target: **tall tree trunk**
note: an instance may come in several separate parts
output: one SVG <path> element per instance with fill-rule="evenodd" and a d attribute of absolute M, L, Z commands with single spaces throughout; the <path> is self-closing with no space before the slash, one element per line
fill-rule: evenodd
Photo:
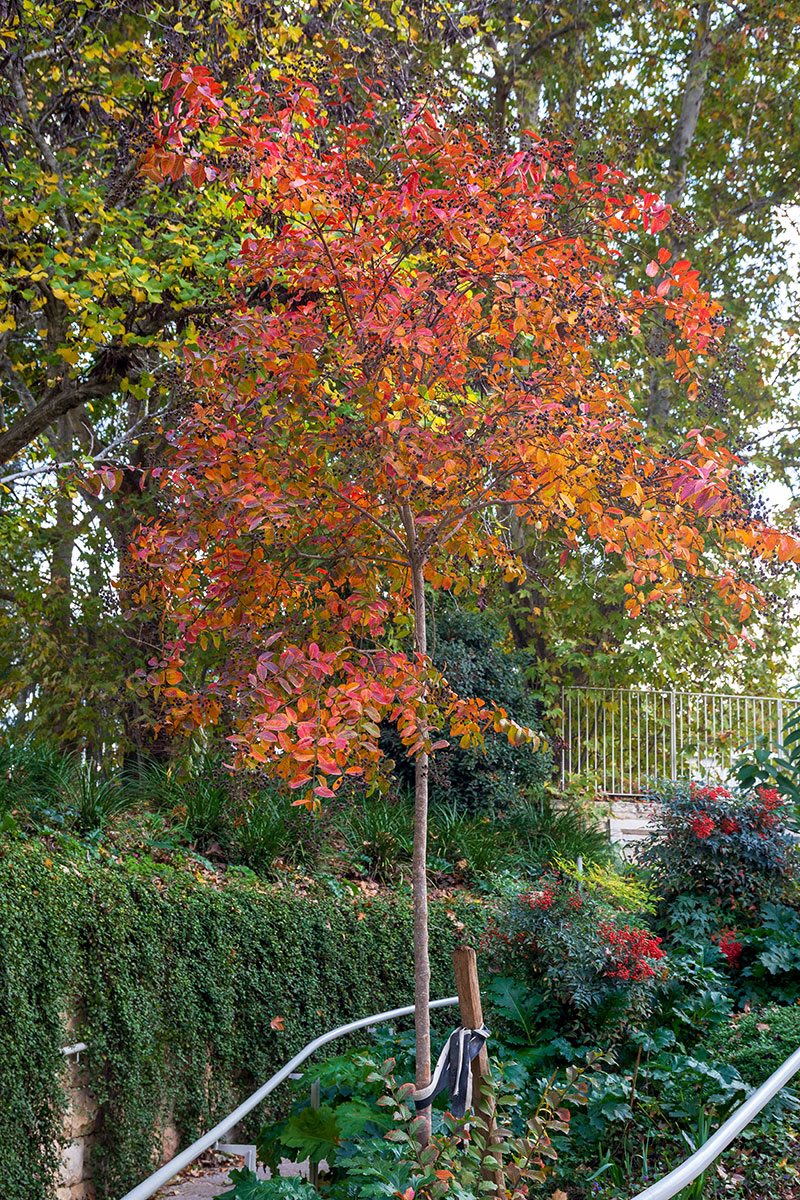
<path fill-rule="evenodd" d="M 709 60 L 714 47 L 710 29 L 712 0 L 706 0 L 699 8 L 694 42 L 690 53 L 680 109 L 671 140 L 667 182 L 663 197 L 669 205 L 680 205 L 685 195 L 688 157 L 697 126 L 707 83 Z M 647 408 L 647 423 L 650 428 L 663 429 L 669 420 L 672 390 L 672 377 L 664 357 L 668 342 L 667 321 L 660 315 L 650 335 L 648 348 L 653 358 L 649 373 Z M 669 245 L 673 256 L 681 257 L 684 247 L 673 237 Z"/>
<path fill-rule="evenodd" d="M 566 79 L 561 100 L 561 114 L 564 131 L 571 137 L 575 126 L 577 104 L 583 73 L 583 64 L 586 36 L 586 20 L 589 9 L 588 0 L 575 0 L 573 14 L 575 28 L 571 37 L 571 44 L 566 63 Z"/>
<path fill-rule="evenodd" d="M 412 867 L 414 945 L 414 977 L 416 1064 L 415 1079 L 417 1090 L 429 1085 L 431 1074 L 430 1003 L 430 977 L 427 872 L 427 842 L 429 787 L 429 754 L 422 750 L 415 763 L 414 837 Z M 418 542 L 412 513 L 406 505 L 404 512 L 404 523 L 408 533 L 414 608 L 414 647 L 416 655 L 427 656 L 427 618 L 424 585 L 424 561 L 418 551 Z M 426 1144 L 430 1136 L 431 1111 L 429 1106 L 418 1114 L 427 1120 L 418 1133 L 420 1143 Z M 427 715 L 423 715 L 420 734 L 424 739 L 428 736 Z"/>
<path fill-rule="evenodd" d="M 60 472 L 59 485 L 55 503 L 55 520 L 52 533 L 50 583 L 47 605 L 47 623 L 53 646 L 53 662 L 59 666 L 57 674 L 69 681 L 72 648 L 69 642 L 73 634 L 72 595 L 72 562 L 75 545 L 75 515 L 73 502 L 64 479 Z M 74 733 L 70 734 L 68 722 L 72 714 L 68 706 L 61 706 L 58 715 L 54 714 L 51 730 L 67 752 L 77 752 L 81 746 Z M 50 440 L 54 444 L 59 459 L 68 461 L 72 453 L 73 441 L 69 416 L 62 416 L 50 433 Z"/>
<path fill-rule="evenodd" d="M 122 613 L 136 612 L 134 595 L 140 582 L 136 566 L 131 556 L 131 540 L 142 515 L 139 503 L 142 497 L 141 474 L 146 462 L 143 455 L 137 454 L 137 462 L 124 471 L 119 489 L 111 497 L 108 520 L 119 562 L 118 596 Z M 149 701 L 145 706 L 127 686 L 120 694 L 118 702 L 118 717 L 124 742 L 124 764 L 130 770 L 138 773 L 147 761 L 167 764 L 173 756 L 173 742 L 164 724 L 162 706 Z M 126 669 L 130 677 L 145 664 L 151 655 L 160 653 L 162 636 L 157 620 L 128 616 L 124 624 Z"/>

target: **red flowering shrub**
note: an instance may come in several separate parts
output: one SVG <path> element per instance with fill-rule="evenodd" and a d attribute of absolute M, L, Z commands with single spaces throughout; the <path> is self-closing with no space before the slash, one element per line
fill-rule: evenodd
<path fill-rule="evenodd" d="M 709 836 L 715 829 L 714 821 L 705 813 L 699 813 L 692 818 L 690 823 L 690 827 L 693 834 L 701 840 Z"/>
<path fill-rule="evenodd" d="M 619 1027 L 634 1017 L 646 1016 L 656 976 L 663 972 L 654 965 L 666 957 L 658 938 L 646 929 L 618 925 L 618 914 L 589 891 L 582 893 L 574 879 L 555 874 L 542 877 L 534 887 L 507 900 L 487 928 L 480 948 L 492 955 L 495 966 L 518 981 L 533 984 L 566 1009 L 573 1025 Z"/>
<path fill-rule="evenodd" d="M 661 938 L 653 935 L 650 931 L 636 928 L 632 929 L 627 925 L 620 929 L 604 921 L 599 928 L 600 939 L 608 944 L 609 958 L 604 974 L 608 977 L 628 981 L 638 982 L 656 977 L 656 969 L 653 965 L 653 961 L 663 958 L 665 953 L 661 947 Z"/>
<path fill-rule="evenodd" d="M 726 958 L 728 963 L 731 968 L 735 968 L 739 966 L 743 947 L 743 943 L 735 939 L 736 929 L 724 929 L 720 932 L 718 943 L 720 952 Z"/>
<path fill-rule="evenodd" d="M 652 870 L 656 889 L 666 898 L 685 892 L 710 896 L 732 909 L 757 909 L 765 899 L 780 899 L 786 877 L 796 868 L 795 846 L 780 817 L 784 802 L 776 790 L 762 785 L 747 794 L 738 794 L 721 785 L 695 783 L 667 785 L 655 799 L 660 802 L 658 824 L 642 851 L 642 861 Z"/>

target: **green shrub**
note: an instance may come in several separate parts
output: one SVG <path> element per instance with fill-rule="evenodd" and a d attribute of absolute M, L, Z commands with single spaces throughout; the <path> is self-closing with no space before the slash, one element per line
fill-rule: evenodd
<path fill-rule="evenodd" d="M 641 851 L 640 862 L 651 870 L 656 887 L 666 899 L 684 893 L 708 896 L 725 906 L 727 910 L 755 908 L 768 899 L 781 899 L 787 879 L 797 870 L 796 847 L 781 818 L 782 800 L 774 789 L 757 788 L 753 793 L 738 796 L 723 786 L 694 783 L 666 784 L 655 797 L 659 802 L 656 826 Z"/>
<path fill-rule="evenodd" d="M 725 1062 L 735 1067 L 743 1079 L 752 1086 L 760 1086 L 800 1045 L 800 1006 L 770 1005 L 764 1009 L 739 1016 L 736 1020 L 717 1029 L 707 1041 L 707 1049 L 711 1059 Z"/>
<path fill-rule="evenodd" d="M 612 853 L 608 837 L 595 821 L 575 805 L 556 807 L 547 796 L 537 800 L 523 798 L 511 806 L 502 823 L 510 834 L 517 859 L 524 865 L 540 868 L 553 861 L 556 856 L 574 860 L 581 856 L 585 860 L 607 861 Z"/>
<path fill-rule="evenodd" d="M 65 822 L 61 791 L 67 774 L 65 757 L 62 751 L 54 746 L 29 737 L 19 740 L 7 734 L 0 742 L 0 812 L 14 810 L 18 813 L 21 823 L 27 827 L 62 827 Z"/>
<path fill-rule="evenodd" d="M 479 697 L 502 706 L 519 723 L 534 728 L 540 727 L 541 709 L 535 693 L 527 684 L 526 671 L 530 661 L 525 654 L 502 648 L 508 632 L 490 614 L 463 610 L 439 599 L 436 613 L 433 660 L 458 695 Z M 522 794 L 542 794 L 543 785 L 552 775 L 552 755 L 549 750 L 533 751 L 527 747 L 511 747 L 506 736 L 489 730 L 485 736 L 485 751 L 463 749 L 456 744 L 436 753 L 431 760 L 431 794 L 434 801 L 474 814 L 495 814 L 517 802 Z M 402 789 L 413 791 L 414 762 L 408 758 L 394 726 L 385 728 L 381 745 L 396 763 L 396 774 Z"/>
<path fill-rule="evenodd" d="M 575 879 L 562 872 L 543 875 L 526 891 L 509 896 L 497 908 L 496 915 L 487 928 L 482 945 L 492 957 L 502 976 L 510 976 L 506 993 L 510 1006 L 516 1003 L 511 993 L 515 986 L 530 986 L 542 997 L 549 1009 L 559 1008 L 561 1027 L 583 1033 L 622 1029 L 635 1018 L 641 1020 L 649 1013 L 656 984 L 664 968 L 661 941 L 646 928 L 639 928 L 601 899 L 600 892 L 581 888 Z M 495 1000 L 500 999 L 501 989 L 493 988 Z"/>
<path fill-rule="evenodd" d="M 411 904 L 409 898 L 341 899 L 319 891 L 309 898 L 283 888 L 237 882 L 220 889 L 152 861 L 86 861 L 85 847 L 60 857 L 29 841 L 0 848 L 0 1127 L 0 1172 L 3 1200 L 48 1200 L 62 1103 L 60 1045 L 80 1038 L 91 1047 L 82 1060 L 101 1107 L 101 1135 L 93 1154 L 99 1200 L 114 1200 L 141 1179 L 157 1148 L 159 1122 L 170 1107 L 187 1141 L 212 1124 L 318 1033 L 357 1017 L 413 1001 Z M 457 935 L 454 917 L 479 931 L 484 917 L 480 906 L 451 899 L 431 905 L 432 992 L 438 996 L 453 994 L 451 951 Z M 81 1014 L 80 1028 L 66 1035 L 59 1015 L 68 1008 Z M 274 1017 L 283 1017 L 283 1030 L 270 1027 Z"/>
<path fill-rule="evenodd" d="M 343 834 L 351 860 L 356 867 L 371 878 L 385 882 L 397 876 L 398 870 L 410 862 L 413 844 L 413 810 L 405 802 L 371 798 L 354 799 L 339 816 L 339 827 Z"/>
<path fill-rule="evenodd" d="M 232 833 L 233 844 L 243 862 L 254 870 L 267 875 L 271 874 L 276 858 L 285 856 L 289 839 L 287 828 L 291 811 L 286 802 L 269 793 L 259 792 L 252 796 L 239 815 Z"/>

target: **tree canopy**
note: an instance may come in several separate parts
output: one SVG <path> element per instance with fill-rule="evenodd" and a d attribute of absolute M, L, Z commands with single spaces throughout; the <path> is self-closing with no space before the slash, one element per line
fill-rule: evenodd
<path fill-rule="evenodd" d="M 145 472 L 163 456 L 164 438 L 187 399 L 181 357 L 231 298 L 227 267 L 241 229 L 220 188 L 195 188 L 188 177 L 155 181 L 141 171 L 143 157 L 172 114 L 162 77 L 179 63 L 205 67 L 233 96 L 255 68 L 262 82 L 296 72 L 332 97 L 332 72 L 347 73 L 352 118 L 372 80 L 381 78 L 379 139 L 393 128 L 413 95 L 435 95 L 454 122 L 485 126 L 500 152 L 528 147 L 527 130 L 573 141 L 578 158 L 590 159 L 600 145 L 626 172 L 629 188 L 658 192 L 676 211 L 663 236 L 631 231 L 614 277 L 633 291 L 662 243 L 676 262 L 688 258 L 730 324 L 719 351 L 699 365 L 696 395 L 673 381 L 663 322 L 631 338 L 626 396 L 666 455 L 678 455 L 684 431 L 709 425 L 726 430 L 751 507 L 770 477 L 792 488 L 797 436 L 795 287 L 788 239 L 797 192 L 798 16 L 795 3 L 602 4 L 451 5 L 444 9 L 366 2 L 300 6 L 249 1 L 83 0 L 58 5 L 12 0 L 2 6 L 0 151 L 3 157 L 3 271 L 0 283 L 0 448 L 3 452 L 0 570 L 0 688 L 9 717 L 96 750 L 151 744 L 155 711 L 125 685 L 147 654 L 160 652 L 155 629 L 125 622 L 128 540 L 140 517 L 156 505 Z M 750 583 L 773 598 L 751 626 L 757 649 L 740 644 L 735 654 L 705 636 L 701 607 L 676 612 L 650 603 L 634 623 L 626 617 L 626 564 L 580 534 L 565 565 L 558 539 L 519 526 L 508 533 L 526 575 L 486 594 L 485 601 L 509 619 L 513 640 L 538 662 L 538 684 L 568 679 L 624 684 L 654 678 L 774 689 L 795 653 L 791 607 L 795 575 L 750 564 Z M 199 134 L 209 154 L 218 135 L 207 124 Z M 790 529 L 792 503 L 773 520 Z"/>

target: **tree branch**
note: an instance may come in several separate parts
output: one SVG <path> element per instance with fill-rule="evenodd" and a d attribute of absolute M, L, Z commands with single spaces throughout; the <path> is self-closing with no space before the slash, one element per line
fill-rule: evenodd
<path fill-rule="evenodd" d="M 63 202 L 56 210 L 61 225 L 65 232 L 72 233 L 72 222 L 66 205 L 68 193 L 60 166 L 50 145 L 44 137 L 37 123 L 33 120 L 22 80 L 18 72 L 13 70 L 11 77 L 12 88 L 17 104 L 23 126 L 31 136 L 49 170 L 57 179 L 59 192 Z"/>
<path fill-rule="evenodd" d="M 66 386 L 58 386 L 50 390 L 42 401 L 20 418 L 8 429 L 0 433 L 0 463 L 9 461 L 32 440 L 47 429 L 56 420 L 87 400 L 100 398 L 110 393 L 116 385 L 113 380 L 95 381 L 89 380 L 83 383 L 68 381 Z"/>

